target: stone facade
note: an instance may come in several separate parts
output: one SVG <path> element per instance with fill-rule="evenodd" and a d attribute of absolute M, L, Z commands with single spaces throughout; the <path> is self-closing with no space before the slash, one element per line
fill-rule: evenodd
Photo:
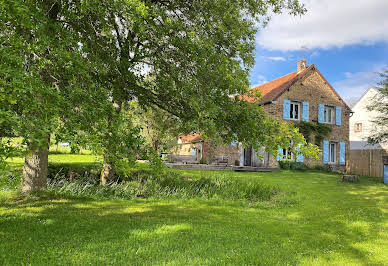
<path fill-rule="evenodd" d="M 328 124 L 332 129 L 332 131 L 326 139 L 329 141 L 338 142 L 345 142 L 345 148 L 346 164 L 345 166 L 339 165 L 339 148 L 336 149 L 337 156 L 335 164 L 329 164 L 327 165 L 336 171 L 346 171 L 346 166 L 349 165 L 348 161 L 349 155 L 349 123 L 350 111 L 346 105 L 336 93 L 332 89 L 328 83 L 316 70 L 312 70 L 302 79 L 296 82 L 279 97 L 273 103 L 265 104 L 263 108 L 269 115 L 278 118 L 280 121 L 288 123 L 295 123 L 301 121 L 283 120 L 283 100 L 290 100 L 309 103 L 309 122 L 318 122 L 318 105 L 321 104 L 337 106 L 342 106 L 341 119 L 341 125 L 339 126 L 335 124 Z M 321 153 L 319 161 L 315 161 L 306 157 L 304 161 L 308 166 L 323 165 L 322 155 Z M 270 162 L 270 167 L 275 167 L 278 163 L 275 158 L 271 157 Z M 314 138 L 312 138 L 310 142 L 314 143 Z M 303 113 L 299 116 L 302 117 Z"/>
<path fill-rule="evenodd" d="M 336 118 L 337 112 L 333 113 L 333 123 L 327 125 L 331 127 L 332 131 L 324 140 L 335 146 L 335 161 L 324 164 L 322 152 L 318 161 L 308 158 L 304 158 L 303 162 L 311 167 L 318 165 L 324 165 L 334 171 L 346 172 L 349 164 L 349 118 L 351 114 L 351 110 L 335 91 L 314 65 L 307 67 L 305 61 L 298 61 L 298 66 L 297 71 L 255 88 L 261 90 L 264 100 L 261 106 L 268 115 L 274 117 L 283 122 L 290 123 L 296 123 L 302 120 L 304 116 L 302 107 L 304 103 L 308 102 L 308 122 L 318 122 L 319 105 L 332 106 L 328 108 L 341 108 L 341 124 L 336 126 Z M 270 168 L 275 168 L 279 167 L 279 163 L 275 157 L 266 153 L 263 148 L 259 151 L 255 151 L 250 148 L 243 148 L 241 144 L 237 146 L 218 146 L 212 151 L 210 142 L 201 142 L 202 148 L 201 158 L 205 158 L 209 162 L 213 162 L 214 157 L 221 159 L 225 163 L 223 158 L 227 158 L 227 165 L 234 165 Z M 283 120 L 284 100 L 299 103 L 299 116 L 297 120 Z M 340 164 L 340 145 L 345 144 L 344 154 L 345 160 L 345 165 Z M 315 143 L 314 136 L 310 136 L 310 142 Z M 261 158 L 258 158 L 258 153 Z"/>

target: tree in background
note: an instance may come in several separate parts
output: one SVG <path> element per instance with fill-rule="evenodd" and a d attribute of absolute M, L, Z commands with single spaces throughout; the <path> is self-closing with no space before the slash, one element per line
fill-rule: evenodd
<path fill-rule="evenodd" d="M 180 125 L 181 121 L 167 112 L 155 106 L 145 107 L 140 107 L 138 104 L 134 103 L 134 111 L 135 123 L 141 127 L 141 134 L 157 154 L 160 154 L 160 152 L 170 152 L 173 147 L 177 145 L 177 137 L 180 133 Z"/>
<path fill-rule="evenodd" d="M 375 126 L 376 130 L 375 129 L 370 137 L 369 135 L 368 141 L 373 144 L 380 143 L 388 143 L 388 67 L 380 75 L 383 79 L 377 87 L 379 94 L 373 99 L 371 103 L 368 107 L 369 110 L 377 111 L 379 114 L 377 118 L 372 121 Z"/>

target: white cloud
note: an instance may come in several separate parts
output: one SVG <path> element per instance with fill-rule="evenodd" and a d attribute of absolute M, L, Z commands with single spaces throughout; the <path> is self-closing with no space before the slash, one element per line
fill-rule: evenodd
<path fill-rule="evenodd" d="M 310 58 L 312 58 L 320 56 L 320 52 L 316 51 L 314 51 L 310 56 Z"/>
<path fill-rule="evenodd" d="M 265 76 L 261 75 L 254 75 L 252 78 L 252 83 L 251 87 L 255 87 L 268 82 L 268 81 Z"/>
<path fill-rule="evenodd" d="M 286 61 L 286 58 L 278 56 L 274 57 L 264 57 L 272 61 Z"/>
<path fill-rule="evenodd" d="M 269 50 L 280 50 L 285 51 L 300 50 L 301 46 L 306 46 L 310 49 L 318 48 L 327 49 L 333 47 L 342 47 L 346 45 L 357 44 L 372 44 L 379 41 L 388 42 L 388 0 L 303 0 L 308 10 L 304 16 L 300 17 L 294 17 L 287 14 L 283 14 L 276 16 L 269 22 L 268 26 L 258 33 L 257 42 L 260 45 Z"/>
<path fill-rule="evenodd" d="M 378 83 L 379 79 L 379 74 L 377 74 L 383 70 L 383 66 L 375 66 L 371 67 L 372 71 L 351 73 L 347 72 L 344 73 L 345 79 L 335 82 L 332 85 L 341 96 L 346 102 L 351 103 L 360 98 L 364 92 L 372 86 L 374 86 Z"/>

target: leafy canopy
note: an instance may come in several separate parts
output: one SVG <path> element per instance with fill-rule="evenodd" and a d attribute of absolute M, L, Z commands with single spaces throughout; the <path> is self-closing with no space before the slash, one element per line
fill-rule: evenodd
<path fill-rule="evenodd" d="M 210 138 L 218 137 L 225 143 L 229 143 L 233 140 L 251 144 L 257 147 L 264 145 L 271 151 L 276 151 L 282 134 L 290 134 L 291 127 L 281 126 L 276 120 L 268 118 L 260 107 L 230 96 L 247 93 L 249 86 L 249 72 L 254 63 L 255 35 L 259 25 L 263 25 L 267 20 L 270 13 L 279 13 L 285 10 L 294 15 L 303 14 L 306 9 L 296 1 L 285 1 L 281 0 L 261 1 L 242 0 L 234 1 L 221 0 L 205 1 L 151 0 L 147 1 L 133 0 L 95 1 L 91 0 L 82 2 L 73 9 L 75 19 L 64 22 L 79 32 L 84 53 L 90 62 L 95 62 L 104 67 L 96 71 L 99 83 L 110 91 L 110 101 L 117 106 L 117 114 L 125 102 L 134 98 L 143 109 L 158 108 L 171 114 L 179 119 L 182 133 L 197 129 Z M 115 114 L 110 114 L 105 118 L 109 121 L 114 121 Z M 106 138 L 100 137 L 102 147 Z M 110 153 L 115 147 L 111 147 L 105 151 Z M 108 124 L 106 130 L 112 132 Z"/>
<path fill-rule="evenodd" d="M 371 134 L 368 139 L 369 142 L 374 144 L 377 143 L 388 143 L 388 67 L 380 75 L 382 78 L 382 80 L 377 88 L 379 93 L 372 101 L 368 107 L 369 110 L 377 111 L 379 115 L 373 120 L 373 122 L 375 129 Z"/>

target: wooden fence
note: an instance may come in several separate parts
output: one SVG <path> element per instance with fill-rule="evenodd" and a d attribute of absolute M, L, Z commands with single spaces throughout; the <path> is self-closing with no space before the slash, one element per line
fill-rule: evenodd
<path fill-rule="evenodd" d="M 366 150 L 350 150 L 349 163 L 350 173 L 363 176 L 368 176 L 383 177 L 383 156 L 387 156 L 388 152 L 384 150 L 378 149 L 370 149 Z"/>

